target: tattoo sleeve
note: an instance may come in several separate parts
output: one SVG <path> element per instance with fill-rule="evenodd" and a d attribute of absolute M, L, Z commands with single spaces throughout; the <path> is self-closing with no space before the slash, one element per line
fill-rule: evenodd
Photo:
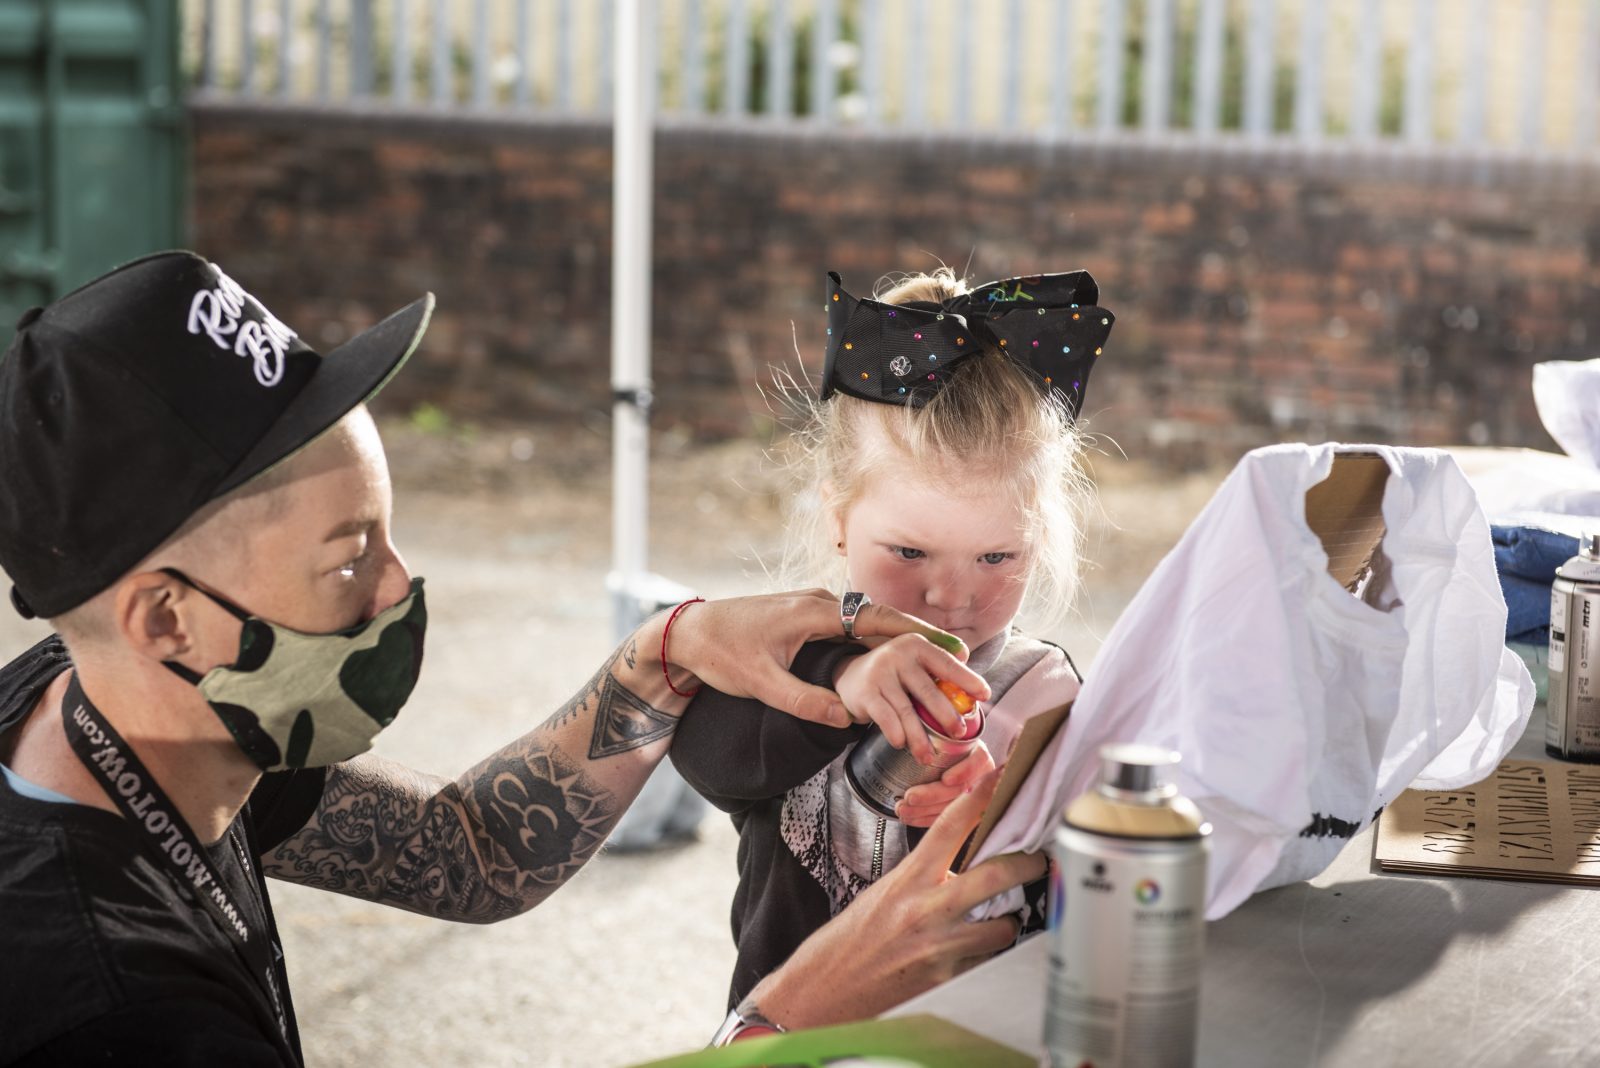
<path fill-rule="evenodd" d="M 678 719 L 652 704 L 637 676 L 650 678 L 631 639 L 547 722 L 451 782 L 368 755 L 330 768 L 319 809 L 305 827 L 262 860 L 270 875 L 436 916 L 468 922 L 492 922 L 530 909 L 564 883 L 596 852 L 665 749 L 645 750 L 673 733 Z"/>

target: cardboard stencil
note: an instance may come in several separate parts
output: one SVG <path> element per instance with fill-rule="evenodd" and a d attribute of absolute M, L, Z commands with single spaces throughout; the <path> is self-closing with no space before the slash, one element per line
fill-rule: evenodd
<path fill-rule="evenodd" d="M 1600 765 L 1573 764 L 1559 761 L 1507 759 L 1481 782 L 1453 791 L 1408 790 L 1384 811 L 1377 824 L 1375 852 L 1378 866 L 1384 871 L 1515 879 L 1575 885 L 1600 885 Z"/>

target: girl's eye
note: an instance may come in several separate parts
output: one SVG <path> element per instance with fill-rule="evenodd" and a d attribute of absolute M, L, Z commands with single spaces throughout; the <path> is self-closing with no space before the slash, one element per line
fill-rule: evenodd
<path fill-rule="evenodd" d="M 981 555 L 980 560 L 986 564 L 997 566 L 1013 558 L 1016 554 L 1007 552 L 991 552 Z"/>
<path fill-rule="evenodd" d="M 900 546 L 895 546 L 891 551 L 901 558 L 907 560 L 915 560 L 924 557 L 925 553 L 921 550 L 913 548 Z"/>

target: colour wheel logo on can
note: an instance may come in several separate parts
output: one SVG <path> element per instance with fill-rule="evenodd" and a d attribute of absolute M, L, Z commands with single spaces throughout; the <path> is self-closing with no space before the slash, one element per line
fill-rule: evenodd
<path fill-rule="evenodd" d="M 1161 891 L 1159 884 L 1152 879 L 1146 878 L 1136 882 L 1133 891 L 1136 901 L 1143 905 L 1153 905 L 1160 899 Z"/>

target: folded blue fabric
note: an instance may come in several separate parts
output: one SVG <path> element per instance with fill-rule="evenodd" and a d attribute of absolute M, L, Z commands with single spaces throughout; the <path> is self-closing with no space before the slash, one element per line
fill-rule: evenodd
<path fill-rule="evenodd" d="M 1547 586 L 1553 581 L 1557 568 L 1568 559 L 1577 554 L 1577 537 L 1537 527 L 1490 524 L 1496 566 L 1501 575 L 1509 574 L 1542 582 Z"/>
<path fill-rule="evenodd" d="M 1501 571 L 1499 577 L 1507 607 L 1506 640 L 1527 642 L 1532 644 L 1547 643 L 1550 615 L 1551 582 L 1528 579 Z"/>
<path fill-rule="evenodd" d="M 1496 568 L 1507 607 L 1506 640 L 1534 643 L 1548 642 L 1551 585 L 1559 566 L 1577 553 L 1578 538 L 1532 525 L 1490 524 Z"/>

